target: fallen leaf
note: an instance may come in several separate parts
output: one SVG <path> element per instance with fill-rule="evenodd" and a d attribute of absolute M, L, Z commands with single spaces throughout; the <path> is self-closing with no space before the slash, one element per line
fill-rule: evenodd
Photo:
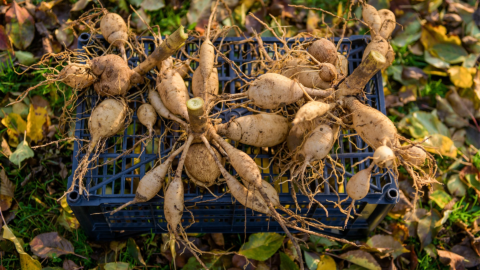
<path fill-rule="evenodd" d="M 450 265 L 450 269 L 459 270 L 464 270 L 465 268 L 464 262 L 464 257 L 461 256 L 449 251 L 441 250 L 437 250 L 438 256 L 439 254 L 439 259 L 441 263 Z"/>
<path fill-rule="evenodd" d="M 416 41 L 420 38 L 421 34 L 421 26 L 420 19 L 415 16 L 408 24 L 404 25 L 403 31 L 401 28 L 399 31 L 392 40 L 391 43 L 396 46 L 401 47 L 403 47 Z"/>
<path fill-rule="evenodd" d="M 21 269 L 24 270 L 40 270 L 43 268 L 42 267 L 39 261 L 34 259 L 29 255 L 25 252 L 20 242 L 15 236 L 8 226 L 4 224 L 3 229 L 3 238 L 8 240 L 14 243 L 16 249 L 20 256 L 20 261 Z"/>
<path fill-rule="evenodd" d="M 12 153 L 7 141 L 4 136 L 1 136 L 1 147 L 0 154 L 5 155 L 3 156 L 9 157 Z"/>
<path fill-rule="evenodd" d="M 12 42 L 14 46 L 21 50 L 25 50 L 29 46 L 33 40 L 35 32 L 35 23 L 33 18 L 28 12 L 25 8 L 19 6 L 16 1 L 12 1 L 12 3 L 6 14 L 5 13 L 6 32 Z"/>
<path fill-rule="evenodd" d="M 299 268 L 295 262 L 290 259 L 285 253 L 281 252 L 280 253 L 280 270 L 298 270 Z"/>
<path fill-rule="evenodd" d="M 380 266 L 373 256 L 369 253 L 365 251 L 361 250 L 353 250 L 340 255 L 341 258 L 355 264 L 363 267 L 370 270 L 380 270 L 381 268 Z"/>
<path fill-rule="evenodd" d="M 437 210 L 432 210 L 429 214 L 422 218 L 418 221 L 417 232 L 419 238 L 421 243 L 422 248 L 426 246 L 432 242 L 438 231 L 438 228 L 436 228 L 436 224 L 440 219 L 440 215 Z"/>
<path fill-rule="evenodd" d="M 55 36 L 57 40 L 58 41 L 63 45 L 67 47 L 68 47 L 73 43 L 75 36 L 74 38 L 73 30 L 66 25 L 62 25 L 61 27 L 55 30 Z"/>
<path fill-rule="evenodd" d="M 435 190 L 435 191 L 429 194 L 429 198 L 433 201 L 442 209 L 452 200 L 452 197 L 447 193 L 443 190 Z"/>
<path fill-rule="evenodd" d="M 309 240 L 317 246 L 320 245 L 327 247 L 338 245 L 338 243 L 327 238 L 314 235 L 310 235 Z"/>
<path fill-rule="evenodd" d="M 444 123 L 450 127 L 460 128 L 465 127 L 469 125 L 468 121 L 458 115 L 447 100 L 437 95 L 436 96 L 437 105 L 436 107 L 438 111 L 438 115 L 444 122 Z"/>
<path fill-rule="evenodd" d="M 439 154 L 443 156 L 447 156 L 453 158 L 457 157 L 457 149 L 454 144 L 452 140 L 448 137 L 440 134 L 432 134 L 428 140 L 427 140 L 422 144 L 427 151 L 432 153 Z"/>
<path fill-rule="evenodd" d="M 309 10 L 308 12 L 306 24 L 307 30 L 308 32 L 312 32 L 318 28 L 318 23 L 321 21 L 319 17 L 318 13 L 312 10 Z"/>
<path fill-rule="evenodd" d="M 143 0 L 141 6 L 144 10 L 151 11 L 155 11 L 163 8 L 164 6 L 165 8 L 165 4 L 164 0 Z"/>
<path fill-rule="evenodd" d="M 74 254 L 74 248 L 72 244 L 66 239 L 60 236 L 59 236 L 57 232 L 52 232 L 48 233 L 44 233 L 36 236 L 30 243 L 31 249 L 34 254 L 41 258 L 49 258 L 47 257 L 53 258 L 58 257 L 62 255 L 69 254 Z"/>
<path fill-rule="evenodd" d="M 441 69 L 450 67 L 450 65 L 448 62 L 444 61 L 441 59 L 433 56 L 429 51 L 425 51 L 424 56 L 424 60 L 431 65 L 437 68 Z"/>
<path fill-rule="evenodd" d="M 392 255 L 394 259 L 398 257 L 400 255 L 404 253 L 408 253 L 409 251 L 403 247 L 402 243 L 392 237 L 393 236 L 387 235 L 374 235 L 374 236 L 368 239 L 366 243 L 367 245 L 368 246 L 377 250 L 381 253 L 387 253 Z"/>
<path fill-rule="evenodd" d="M 80 223 L 79 222 L 73 214 L 74 213 L 70 213 L 64 210 L 62 210 L 60 215 L 57 219 L 57 223 L 62 226 L 69 231 L 73 231 L 78 229 L 80 227 Z"/>
<path fill-rule="evenodd" d="M 453 64 L 463 63 L 468 55 L 468 52 L 461 46 L 456 44 L 448 43 L 440 43 L 433 45 L 430 50 L 430 52 L 432 56 L 437 57 L 442 60 L 448 63 Z"/>
<path fill-rule="evenodd" d="M 280 235 L 276 233 L 257 233 L 251 235 L 246 243 L 242 245 L 239 254 L 244 256 L 250 259 L 254 259 L 260 261 L 264 261 L 271 257 L 281 246 L 283 242 L 284 236 Z"/>
<path fill-rule="evenodd" d="M 90 0 L 80 0 L 76 2 L 75 3 L 72 7 L 71 11 L 73 12 L 76 11 L 80 11 L 84 9 L 88 4 L 88 3 L 92 1 Z"/>
<path fill-rule="evenodd" d="M 23 142 L 19 144 L 16 150 L 10 155 L 9 160 L 13 163 L 20 167 L 21 166 L 21 162 L 25 160 L 34 156 L 34 154 L 33 150 L 29 147 L 28 143 L 24 140 Z"/>
<path fill-rule="evenodd" d="M 12 198 L 14 198 L 15 185 L 9 180 L 6 174 L 4 169 L 2 167 L 2 171 L 1 169 L 0 173 L 1 184 L 0 189 L 0 195 L 6 196 Z M 2 207 L 2 211 L 8 210 L 3 208 Z"/>
<path fill-rule="evenodd" d="M 461 41 L 459 37 L 454 35 L 447 35 L 447 30 L 444 26 L 440 25 L 436 26 L 433 26 L 427 23 L 423 25 L 420 40 L 427 51 L 435 45 L 441 43 L 449 43 L 461 46 Z"/>
<path fill-rule="evenodd" d="M 6 128 L 7 126 L 7 133 L 9 137 L 9 145 L 13 147 L 17 147 L 18 145 L 18 137 L 19 135 L 24 133 L 26 129 L 26 122 L 22 119 L 20 115 L 13 113 L 11 113 L 1 120 L 1 122 Z"/>
<path fill-rule="evenodd" d="M 316 270 L 320 261 L 320 256 L 318 253 L 312 252 L 304 251 L 304 256 L 306 265 L 309 270 Z"/>
<path fill-rule="evenodd" d="M 191 1 L 189 10 L 186 16 L 190 24 L 197 23 L 204 13 L 209 13 L 208 10 L 211 6 L 212 2 L 209 0 L 195 0 Z"/>
<path fill-rule="evenodd" d="M 144 10 L 143 9 L 139 9 L 136 13 L 132 15 L 132 26 L 134 26 L 136 28 L 138 32 L 141 32 L 148 29 L 146 24 L 139 18 L 141 17 L 148 25 L 150 22 L 150 16 L 146 14 Z M 138 12 L 138 16 L 137 14 Z"/>
<path fill-rule="evenodd" d="M 63 263 L 63 269 L 66 270 L 78 270 L 79 268 L 79 267 L 76 263 L 71 260 L 65 260 Z"/>
<path fill-rule="evenodd" d="M 115 253 L 119 253 L 121 251 L 126 247 L 127 243 L 126 241 L 114 241 L 110 242 L 110 249 L 114 251 Z"/>
<path fill-rule="evenodd" d="M 112 262 L 105 264 L 104 267 L 105 270 L 132 270 L 132 269 L 128 263 L 122 262 Z"/>
<path fill-rule="evenodd" d="M 223 247 L 225 244 L 223 233 L 211 233 L 211 236 L 214 241 L 216 245 Z"/>
<path fill-rule="evenodd" d="M 463 257 L 464 257 L 464 264 L 466 268 L 471 268 L 480 265 L 480 258 L 478 254 L 471 248 L 467 246 L 461 245 L 456 245 L 451 248 L 451 252 L 455 253 Z"/>
<path fill-rule="evenodd" d="M 26 128 L 27 132 L 27 136 L 33 141 L 37 142 L 43 139 L 43 128 L 45 124 L 47 129 L 50 124 L 50 119 L 48 113 L 46 109 L 41 107 L 34 108 L 34 106 L 30 104 L 30 109 L 29 113 L 27 117 L 27 126 Z"/>
<path fill-rule="evenodd" d="M 6 50 L 11 52 L 13 51 L 11 43 L 3 25 L 0 25 L 0 50 Z"/>
<path fill-rule="evenodd" d="M 139 263 L 144 266 L 146 265 L 139 248 L 135 242 L 136 241 L 132 238 L 129 238 L 127 242 L 127 251 L 132 258 L 133 258 Z"/>
<path fill-rule="evenodd" d="M 37 58 L 30 52 L 22 51 L 15 51 L 15 56 L 20 64 L 27 66 L 29 66 L 37 62 Z"/>
<path fill-rule="evenodd" d="M 454 196 L 458 197 L 462 197 L 466 195 L 467 190 L 467 186 L 461 181 L 459 175 L 457 174 L 451 175 L 447 183 L 447 187 L 450 193 Z"/>
<path fill-rule="evenodd" d="M 321 255 L 319 259 L 318 265 L 316 269 L 317 270 L 324 270 L 337 269 L 336 263 L 334 259 L 331 256 L 327 255 Z"/>
<path fill-rule="evenodd" d="M 225 252 L 223 251 L 217 250 L 213 250 L 210 252 L 214 254 L 206 254 L 202 255 L 200 259 L 204 262 L 208 269 L 226 269 L 222 267 L 224 263 L 222 259 L 224 256 L 221 254 Z M 199 270 L 204 269 L 200 264 L 196 258 L 192 256 L 193 257 L 190 257 L 187 263 L 182 269 L 183 270 Z M 230 258 L 227 259 L 230 260 Z"/>
<path fill-rule="evenodd" d="M 455 86 L 462 88 L 470 88 L 473 84 L 473 78 L 471 74 L 468 69 L 462 66 L 453 66 L 448 69 L 448 74 L 449 72 L 450 79 Z"/>

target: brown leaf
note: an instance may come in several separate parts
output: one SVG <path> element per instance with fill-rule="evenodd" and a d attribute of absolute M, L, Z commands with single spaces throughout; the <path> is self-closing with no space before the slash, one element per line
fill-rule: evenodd
<path fill-rule="evenodd" d="M 410 260 L 411 264 L 410 265 L 410 269 L 413 270 L 417 269 L 418 263 L 418 258 L 415 252 L 414 247 L 412 244 L 410 247 Z"/>
<path fill-rule="evenodd" d="M 65 165 L 65 163 L 64 165 L 61 161 L 59 165 L 61 169 L 59 173 L 62 178 L 62 179 L 66 179 L 68 175 L 68 171 Z"/>
<path fill-rule="evenodd" d="M 432 242 L 436 235 L 438 231 L 438 228 L 436 228 L 436 222 L 441 219 L 440 214 L 434 208 L 430 213 L 430 214 L 422 218 L 418 221 L 417 232 L 419 238 L 422 245 L 422 248 L 426 246 Z"/>
<path fill-rule="evenodd" d="M 381 268 L 380 266 L 373 256 L 369 253 L 363 250 L 352 250 L 340 255 L 341 258 L 355 264 L 371 270 L 380 270 Z"/>
<path fill-rule="evenodd" d="M 224 236 L 223 238 L 223 233 L 212 233 L 211 236 L 214 241 L 216 245 L 223 247 L 225 245 Z"/>
<path fill-rule="evenodd" d="M 62 255 L 69 254 L 74 254 L 74 248 L 72 244 L 66 239 L 60 236 L 59 236 L 57 232 L 49 232 L 51 233 L 46 233 L 36 236 L 30 243 L 31 249 L 34 254 L 41 258 L 54 257 L 58 257 Z"/>
<path fill-rule="evenodd" d="M 464 262 L 464 257 L 461 256 L 449 251 L 441 250 L 437 250 L 439 257 L 441 263 L 450 265 L 450 269 L 459 270 L 464 270 L 465 268 Z"/>
<path fill-rule="evenodd" d="M 12 154 L 12 152 L 8 143 L 4 136 L 3 136 L 0 138 L 1 140 L 0 154 L 2 154 L 8 157 Z"/>
<path fill-rule="evenodd" d="M 65 260 L 63 263 L 63 269 L 66 270 L 75 270 L 79 269 L 79 266 L 75 264 L 76 263 L 71 260 Z"/>
<path fill-rule="evenodd" d="M 91 0 L 80 0 L 78 1 L 73 5 L 71 10 L 72 12 L 76 11 L 80 11 L 84 9 L 88 4 Z"/>
<path fill-rule="evenodd" d="M 33 40 L 35 32 L 35 23 L 33 18 L 28 12 L 25 8 L 19 6 L 16 1 L 12 1 L 11 6 L 5 15 L 6 31 L 7 34 L 13 42 L 14 46 L 21 50 L 25 50 L 29 46 Z"/>
<path fill-rule="evenodd" d="M 0 177 L 1 183 L 0 190 L 0 194 L 6 196 L 13 198 L 14 198 L 15 185 L 9 180 L 6 174 L 4 169 L 2 167 L 2 169 L 0 172 Z"/>
<path fill-rule="evenodd" d="M 468 268 L 475 267 L 480 264 L 480 257 L 476 254 L 474 250 L 468 246 L 460 245 L 456 245 L 452 247 L 451 251 L 465 258 L 464 265 Z"/>
<path fill-rule="evenodd" d="M 0 25 L 0 50 L 4 50 L 13 51 L 11 43 L 3 25 Z"/>
<path fill-rule="evenodd" d="M 453 109 L 459 116 L 467 118 L 471 118 L 474 115 L 475 111 L 473 101 L 470 100 L 465 98 L 460 97 L 455 89 L 455 88 L 452 87 L 448 93 L 447 92 L 446 98 Z"/>

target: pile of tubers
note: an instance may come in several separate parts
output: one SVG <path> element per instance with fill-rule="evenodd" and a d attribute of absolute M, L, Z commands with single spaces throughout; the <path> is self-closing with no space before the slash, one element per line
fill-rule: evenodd
<path fill-rule="evenodd" d="M 280 224 L 300 255 L 299 245 L 287 228 L 319 235 L 308 228 L 322 229 L 327 227 L 319 222 L 302 217 L 281 205 L 277 191 L 272 184 L 263 180 L 260 169 L 252 157 L 232 145 L 230 141 L 255 147 L 275 147 L 281 172 L 278 181 L 282 175 L 288 175 L 293 187 L 316 203 L 315 195 L 322 190 L 311 190 L 312 179 L 321 180 L 328 184 L 322 173 L 325 163 L 338 164 L 330 155 L 338 142 L 339 135 L 346 130 L 354 130 L 375 153 L 367 161 L 368 167 L 347 178 L 343 168 L 335 173 L 335 179 L 340 184 L 346 183 L 345 188 L 348 198 L 335 204 L 346 214 L 345 227 L 355 209 L 354 203 L 366 197 L 369 192 L 371 178 L 375 168 L 398 177 L 397 167 L 403 166 L 410 175 L 419 194 L 422 187 L 433 182 L 436 167 L 434 158 L 418 143 L 411 142 L 398 135 L 396 127 L 389 118 L 377 110 L 365 104 L 364 88 L 377 73 L 391 65 L 394 59 L 394 52 L 388 41 L 396 24 L 394 14 L 388 10 L 376 10 L 373 6 L 363 3 L 363 21 L 370 29 L 371 41 L 366 47 L 360 64 L 352 73 L 348 72 L 348 55 L 338 52 L 339 47 L 327 38 L 316 38 L 294 43 L 293 47 L 283 46 L 283 53 L 268 54 L 261 40 L 253 44 L 257 51 L 256 74 L 240 74 L 241 70 L 213 42 L 225 32 L 210 28 L 218 4 L 218 0 L 213 9 L 205 35 L 190 41 L 182 26 L 164 41 L 158 40 L 156 50 L 133 69 L 129 67 L 127 46 L 134 47 L 125 22 L 119 15 L 102 11 L 100 22 L 101 33 L 119 55 L 110 49 L 98 56 L 85 58 L 83 62 L 69 62 L 54 79 L 79 90 L 92 86 L 101 99 L 91 113 L 88 124 L 91 140 L 75 172 L 69 192 L 77 188 L 81 194 L 87 191 L 83 179 L 96 155 L 101 153 L 106 139 L 125 130 L 131 118 L 128 93 L 139 91 L 139 84 L 147 85 L 147 98 L 136 112 L 138 119 L 148 130 L 147 138 L 151 139 L 159 116 L 163 121 L 175 124 L 182 134 L 167 158 L 146 173 L 139 183 L 133 200 L 115 209 L 112 215 L 132 204 L 146 202 L 154 198 L 164 186 L 164 209 L 169 231 L 175 241 L 186 241 L 182 225 L 184 210 L 184 171 L 195 185 L 202 188 L 225 182 L 232 197 L 246 207 L 272 217 Z M 234 94 L 225 93 L 219 86 L 217 63 L 221 56 L 242 77 L 248 78 L 242 91 Z M 226 110 L 242 107 L 254 113 L 222 123 L 211 113 L 219 103 Z M 198 50 L 196 55 L 189 55 L 185 61 L 171 56 L 189 42 L 197 42 Z M 200 63 L 191 76 L 191 94 L 185 80 L 196 63 Z M 173 161 L 178 158 L 173 178 L 169 177 Z M 145 75 L 156 74 L 156 82 L 150 81 Z M 351 200 L 350 207 L 342 208 L 346 200 Z M 285 37 L 278 37 L 280 42 L 286 43 Z M 238 175 L 232 175 L 229 169 L 234 169 Z M 297 195 L 292 187 L 292 197 Z"/>

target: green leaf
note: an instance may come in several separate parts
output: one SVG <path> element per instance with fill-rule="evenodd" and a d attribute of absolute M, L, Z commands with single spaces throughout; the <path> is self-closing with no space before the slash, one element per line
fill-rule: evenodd
<path fill-rule="evenodd" d="M 131 257 L 133 257 L 137 263 L 141 263 L 140 264 L 145 266 L 146 265 L 139 248 L 135 242 L 136 241 L 132 238 L 129 238 L 127 242 L 127 251 Z"/>
<path fill-rule="evenodd" d="M 32 149 L 31 149 L 26 141 L 23 141 L 23 142 L 19 144 L 17 148 L 12 154 L 9 159 L 10 161 L 20 167 L 22 161 L 23 161 L 34 156 L 34 153 Z"/>
<path fill-rule="evenodd" d="M 444 68 L 449 68 L 450 66 L 451 65 L 447 62 L 446 62 L 439 58 L 432 56 L 430 52 L 426 51 L 425 50 L 424 56 L 424 60 L 428 63 L 437 68 L 443 69 Z"/>
<path fill-rule="evenodd" d="M 104 267 L 105 270 L 132 270 L 132 269 L 128 263 L 122 262 L 112 262 L 105 264 Z"/>
<path fill-rule="evenodd" d="M 222 270 L 224 269 L 223 264 L 221 259 L 222 257 L 222 253 L 225 251 L 216 250 L 212 250 L 211 252 L 216 254 L 205 254 L 200 257 L 202 261 L 209 269 L 214 270 Z M 190 257 L 187 263 L 182 269 L 183 270 L 204 270 L 203 266 L 199 263 L 195 257 Z"/>
<path fill-rule="evenodd" d="M 37 62 L 37 58 L 30 52 L 24 51 L 15 51 L 15 55 L 19 63 L 23 65 L 29 66 Z"/>
<path fill-rule="evenodd" d="M 450 43 L 440 43 L 433 45 L 433 46 L 430 51 L 433 55 L 439 58 L 448 63 L 453 64 L 462 63 L 468 55 L 468 53 L 463 47 L 456 44 Z"/>
<path fill-rule="evenodd" d="M 295 264 L 296 263 L 289 258 L 285 253 L 281 252 L 280 253 L 280 270 L 297 270 L 300 268 Z"/>
<path fill-rule="evenodd" d="M 304 251 L 305 262 L 309 270 L 316 270 L 320 261 L 320 255 L 317 253 Z"/>
<path fill-rule="evenodd" d="M 361 250 L 353 250 L 340 255 L 341 258 L 355 264 L 363 267 L 370 270 L 381 270 L 380 266 L 373 256 L 369 253 L 365 251 Z"/>
<path fill-rule="evenodd" d="M 392 39 L 391 43 L 396 46 L 401 47 L 403 47 L 418 40 L 420 38 L 421 34 L 421 24 L 419 19 L 415 18 L 414 19 L 414 20 L 409 23 L 405 26 L 403 31 L 399 32 L 400 33 L 394 36 L 396 37 Z"/>
<path fill-rule="evenodd" d="M 242 255 L 250 259 L 254 259 L 260 261 L 264 261 L 271 257 L 281 246 L 284 238 L 285 237 L 281 235 L 276 233 L 258 233 L 250 235 L 248 243 L 243 244 L 239 252 Z"/>
<path fill-rule="evenodd" d="M 316 246 L 321 245 L 327 247 L 338 245 L 338 243 L 334 241 L 328 239 L 324 237 L 320 237 L 315 235 L 310 235 L 310 241 L 313 242 Z"/>
<path fill-rule="evenodd" d="M 462 182 L 459 175 L 457 174 L 455 174 L 450 177 L 447 183 L 447 187 L 449 192 L 454 196 L 458 197 L 462 197 L 466 195 L 467 190 L 467 186 Z"/>
<path fill-rule="evenodd" d="M 450 195 L 446 192 L 443 190 L 436 190 L 430 194 L 430 199 L 434 201 L 439 207 L 443 209 L 452 199 Z"/>
<path fill-rule="evenodd" d="M 7 35 L 9 36 L 15 47 L 21 50 L 25 50 L 29 46 L 33 40 L 35 32 L 35 23 L 33 18 L 28 12 L 25 8 L 19 6 L 16 1 L 12 1 L 12 3 L 5 15 L 5 26 Z"/>
<path fill-rule="evenodd" d="M 477 151 L 477 152 L 474 156 L 472 161 L 474 166 L 479 170 L 480 170 L 480 151 Z"/>

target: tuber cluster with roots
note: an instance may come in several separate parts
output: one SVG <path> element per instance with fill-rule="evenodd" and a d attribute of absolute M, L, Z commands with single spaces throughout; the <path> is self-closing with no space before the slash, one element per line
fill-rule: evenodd
<path fill-rule="evenodd" d="M 117 48 L 119 55 L 109 49 L 102 54 L 66 61 L 61 71 L 52 77 L 52 81 L 60 81 L 75 89 L 93 89 L 100 100 L 92 109 L 88 123 L 91 138 L 75 172 L 69 193 L 78 186 L 81 194 L 88 193 L 89 184 L 83 183 L 84 177 L 104 150 L 105 140 L 126 130 L 132 118 L 131 108 L 138 108 L 135 115 L 149 134 L 122 155 L 129 153 L 146 141 L 158 136 L 164 144 L 167 133 L 172 140 L 170 153 L 163 157 L 140 179 L 132 200 L 116 208 L 111 214 L 120 214 L 123 209 L 137 203 L 146 203 L 164 192 L 163 209 L 172 241 L 188 242 L 185 232 L 185 185 L 188 181 L 203 191 L 209 191 L 212 186 L 219 185 L 243 206 L 270 218 L 278 223 L 292 242 L 298 254 L 302 254 L 297 239 L 290 233 L 289 228 L 311 233 L 315 230 L 343 228 L 328 226 L 317 220 L 296 214 L 300 207 L 296 200 L 298 192 L 309 199 L 308 207 L 316 204 L 329 213 L 317 197 L 336 181 L 337 186 L 345 184 L 345 193 L 334 191 L 339 198 L 335 204 L 346 217 L 346 225 L 356 205 L 369 194 L 371 178 L 381 173 L 390 173 L 395 181 L 398 177 L 398 166 L 403 166 L 410 176 L 419 195 L 422 187 L 433 183 L 436 167 L 434 158 L 425 150 L 420 142 L 412 142 L 400 136 L 394 124 L 386 115 L 366 104 L 365 88 L 378 73 L 393 63 L 395 56 L 389 41 L 396 24 L 395 15 L 389 10 L 377 10 L 372 6 L 362 2 L 362 21 L 370 29 L 371 39 L 361 55 L 349 62 L 348 52 L 343 52 L 330 36 L 310 39 L 296 39 L 290 48 L 285 38 L 276 36 L 286 46 L 269 48 L 274 54 L 267 53 L 267 46 L 259 39 L 254 47 L 256 59 L 246 64 L 258 67 L 248 75 L 222 52 L 223 40 L 217 41 L 232 28 L 216 29 L 211 28 L 220 1 L 215 1 L 204 36 L 191 31 L 191 40 L 181 27 L 167 38 L 156 42 L 157 48 L 132 69 L 126 60 L 134 43 L 122 16 L 112 13 L 105 13 L 100 22 L 100 31 L 108 43 Z M 369 153 L 367 158 L 352 165 L 350 175 L 337 156 L 354 134 L 359 136 L 366 145 L 352 145 Z M 287 184 L 295 203 L 287 208 L 281 203 L 278 190 Z M 223 70 L 222 65 L 229 65 L 230 71 L 237 73 L 237 78 L 222 85 L 219 81 L 219 71 Z M 241 107 L 246 114 L 226 120 L 220 116 L 230 112 Z M 273 156 L 267 165 L 259 163 L 257 156 L 267 152 Z M 270 183 L 261 173 L 272 169 L 276 176 Z M 197 52 L 189 55 L 181 48 L 186 44 L 197 48 Z M 368 166 L 358 172 L 355 167 L 368 160 Z M 186 244 L 193 254 L 199 253 L 194 246 Z M 236 93 L 228 93 L 229 85 L 235 87 Z M 300 255 L 300 268 L 305 269 Z M 181 53 L 185 53 L 187 60 L 182 60 Z M 159 135 L 159 126 L 166 132 Z M 131 102 L 142 105 L 132 107 Z M 349 71 L 348 66 L 357 68 Z"/>

